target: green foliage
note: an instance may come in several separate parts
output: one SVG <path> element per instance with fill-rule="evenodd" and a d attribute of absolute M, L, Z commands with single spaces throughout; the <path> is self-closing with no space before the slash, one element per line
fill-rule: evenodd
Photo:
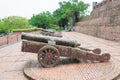
<path fill-rule="evenodd" d="M 71 0 L 69 1 L 64 1 L 59 3 L 60 7 L 61 8 L 58 8 L 55 12 L 54 10 L 53 16 L 57 18 L 58 20 L 59 26 L 63 27 L 65 30 L 65 27 L 69 25 L 70 27 L 70 23 L 72 27 L 75 23 L 76 21 L 77 23 L 80 19 L 81 18 L 86 15 L 87 7 L 88 9 L 89 4 L 85 4 L 84 2 L 76 0 Z"/>
<path fill-rule="evenodd" d="M 19 29 L 23 28 L 30 27 L 28 20 L 25 18 L 17 16 L 9 16 L 11 17 L 4 18 L 3 21 L 4 21 L 6 25 L 14 29 Z"/>
<path fill-rule="evenodd" d="M 31 19 L 29 20 L 30 24 L 32 24 L 34 26 L 40 27 L 46 29 L 46 28 L 50 28 L 51 23 L 52 24 L 56 24 L 56 20 L 55 19 L 50 12 L 46 11 L 48 12 L 44 12 L 36 15 L 33 15 Z"/>
<path fill-rule="evenodd" d="M 6 34 L 12 32 L 12 28 L 6 25 L 7 24 L 3 21 L 0 21 L 0 34 L 5 33 Z"/>
<path fill-rule="evenodd" d="M 13 29 L 13 32 L 23 32 L 34 31 L 38 31 L 43 29 L 41 28 L 26 28 L 22 29 Z"/>
<path fill-rule="evenodd" d="M 85 4 L 84 2 L 76 0 L 71 0 L 67 1 L 59 2 L 59 4 L 60 8 L 56 9 L 53 13 L 52 15 L 51 13 L 47 11 L 48 12 L 43 12 L 36 15 L 33 15 L 31 19 L 29 21 L 31 25 L 39 27 L 46 29 L 52 28 L 53 29 L 66 29 L 66 28 L 68 29 L 76 23 L 74 22 L 77 22 L 86 15 L 87 7 L 88 9 L 89 4 Z"/>
<path fill-rule="evenodd" d="M 10 16 L 6 18 L 5 18 L 0 21 L 0 33 L 5 33 L 5 34 L 9 33 L 13 31 L 13 29 L 25 29 L 23 28 L 27 29 L 25 28 L 31 28 L 34 26 L 29 25 L 29 23 L 27 19 L 22 17 L 16 16 Z"/>
<path fill-rule="evenodd" d="M 60 31 L 60 27 L 58 25 L 50 24 L 50 25 L 49 29 L 53 29 L 58 31 L 59 29 Z"/>

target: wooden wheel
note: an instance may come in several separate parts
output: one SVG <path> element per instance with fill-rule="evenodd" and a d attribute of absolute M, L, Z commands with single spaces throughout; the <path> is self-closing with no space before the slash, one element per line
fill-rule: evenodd
<path fill-rule="evenodd" d="M 39 50 L 38 55 L 38 60 L 40 64 L 44 67 L 52 67 L 56 65 L 57 63 L 58 65 L 58 63 L 60 59 L 59 60 L 60 56 L 60 53 L 59 52 L 55 47 L 51 46 L 45 46 Z"/>

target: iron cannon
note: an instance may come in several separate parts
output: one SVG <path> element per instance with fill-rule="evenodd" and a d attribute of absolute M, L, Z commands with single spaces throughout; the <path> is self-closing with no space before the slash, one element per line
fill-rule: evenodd
<path fill-rule="evenodd" d="M 94 61 L 101 62 L 105 62 L 110 60 L 110 55 L 109 53 L 105 53 L 101 54 L 101 49 L 97 48 L 93 50 L 88 49 L 81 47 L 80 46 L 80 45 L 76 40 L 72 39 L 61 38 L 57 37 L 47 36 L 41 36 L 36 34 L 22 33 L 22 34 L 21 38 L 23 39 L 22 44 L 22 52 L 26 52 L 37 53 L 38 57 L 37 57 L 40 64 L 44 67 L 51 67 L 55 66 L 59 63 L 60 59 L 60 57 L 68 57 L 76 59 L 89 60 L 93 62 Z"/>

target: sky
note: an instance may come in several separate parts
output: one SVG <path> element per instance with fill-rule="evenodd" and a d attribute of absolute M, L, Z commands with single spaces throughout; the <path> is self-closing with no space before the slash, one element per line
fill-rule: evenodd
<path fill-rule="evenodd" d="M 0 19 L 10 16 L 20 16 L 28 18 L 28 19 L 32 17 L 33 14 L 37 14 L 42 12 L 44 11 L 48 11 L 52 12 L 56 10 L 56 9 L 60 7 L 59 6 L 58 2 L 67 1 L 69 0 L 0 0 Z M 86 3 L 90 4 L 89 11 L 92 11 L 92 2 L 100 2 L 103 0 L 81 0 L 84 1 Z"/>

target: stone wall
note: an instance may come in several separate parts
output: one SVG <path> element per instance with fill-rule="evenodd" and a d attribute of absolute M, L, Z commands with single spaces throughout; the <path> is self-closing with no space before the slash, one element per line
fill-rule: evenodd
<path fill-rule="evenodd" d="M 75 24 L 75 31 L 90 35 L 103 38 L 106 39 L 118 41 L 120 41 L 120 0 L 108 0 L 104 1 L 95 6 L 93 11 L 91 12 L 90 16 L 88 16 L 81 21 Z"/>

